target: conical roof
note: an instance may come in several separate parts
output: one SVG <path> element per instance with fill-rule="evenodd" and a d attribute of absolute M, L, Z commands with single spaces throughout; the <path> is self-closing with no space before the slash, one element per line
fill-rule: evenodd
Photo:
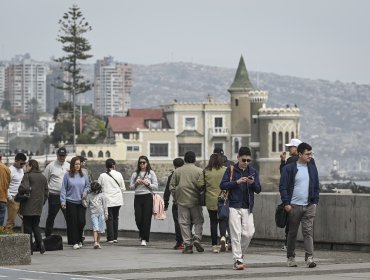
<path fill-rule="evenodd" d="M 244 89 L 245 90 L 254 90 L 254 88 L 252 84 L 249 79 L 248 71 L 247 71 L 243 57 L 244 56 L 241 56 L 234 80 L 229 89 L 229 91 Z"/>

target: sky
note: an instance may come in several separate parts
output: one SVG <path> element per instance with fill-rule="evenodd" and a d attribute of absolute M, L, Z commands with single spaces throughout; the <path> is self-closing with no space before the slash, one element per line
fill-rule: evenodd
<path fill-rule="evenodd" d="M 34 60 L 49 61 L 52 56 L 62 56 L 61 43 L 56 41 L 59 27 L 58 21 L 72 4 L 77 4 L 92 27 L 92 31 L 86 35 L 92 46 L 90 64 L 110 54 L 117 61 L 145 65 L 181 61 L 221 67 L 236 68 L 242 54 L 248 70 L 273 73 L 304 78 L 370 84 L 370 15 L 370 0 L 312 0 L 308 1 L 286 0 L 113 0 L 106 1 L 97 0 L 0 0 L 0 60 L 9 60 L 17 54 L 30 53 Z"/>

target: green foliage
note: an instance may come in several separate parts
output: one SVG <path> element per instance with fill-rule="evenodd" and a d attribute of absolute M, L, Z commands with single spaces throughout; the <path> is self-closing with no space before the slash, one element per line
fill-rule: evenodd
<path fill-rule="evenodd" d="M 2 226 L 0 226 L 0 235 L 6 235 L 15 233 L 13 231 L 13 230 Z"/>
<path fill-rule="evenodd" d="M 55 125 L 54 131 L 52 133 L 52 141 L 54 145 L 57 145 L 59 141 L 64 141 L 64 142 L 68 141 L 68 143 L 72 143 L 73 141 L 73 124 L 71 120 L 62 120 L 61 122 L 57 122 Z"/>

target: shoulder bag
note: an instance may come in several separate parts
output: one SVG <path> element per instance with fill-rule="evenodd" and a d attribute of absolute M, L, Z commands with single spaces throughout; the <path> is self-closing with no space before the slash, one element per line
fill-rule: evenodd
<path fill-rule="evenodd" d="M 221 220 L 227 220 L 229 217 L 229 195 L 230 191 L 229 190 L 227 191 L 221 191 L 218 197 L 217 206 L 218 204 L 218 219 Z M 229 181 L 232 181 L 234 165 L 230 165 L 230 177 Z"/>
<path fill-rule="evenodd" d="M 24 192 L 20 192 L 19 188 L 18 191 L 18 192 L 14 198 L 14 201 L 19 202 L 25 202 L 30 198 L 31 188 L 31 187 L 28 174 L 27 173 L 27 177 L 29 184 L 29 189 Z"/>
<path fill-rule="evenodd" d="M 276 226 L 280 228 L 285 228 L 285 227 L 287 223 L 288 215 L 289 214 L 285 211 L 284 204 L 280 204 L 276 206 L 275 217 Z"/>

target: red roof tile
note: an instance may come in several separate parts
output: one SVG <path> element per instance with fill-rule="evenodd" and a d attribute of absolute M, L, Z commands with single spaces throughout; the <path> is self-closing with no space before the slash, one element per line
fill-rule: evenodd
<path fill-rule="evenodd" d="M 151 120 L 158 120 L 162 119 L 163 115 L 163 111 L 160 109 L 156 109 L 146 108 L 144 109 L 129 109 L 128 112 L 127 116 L 132 117 L 140 117 L 146 120 L 150 119 Z"/>
<path fill-rule="evenodd" d="M 137 128 L 142 129 L 146 128 L 145 127 L 144 120 L 142 117 L 109 117 L 108 119 L 108 123 L 110 126 L 113 132 L 132 132 L 137 131 Z"/>

